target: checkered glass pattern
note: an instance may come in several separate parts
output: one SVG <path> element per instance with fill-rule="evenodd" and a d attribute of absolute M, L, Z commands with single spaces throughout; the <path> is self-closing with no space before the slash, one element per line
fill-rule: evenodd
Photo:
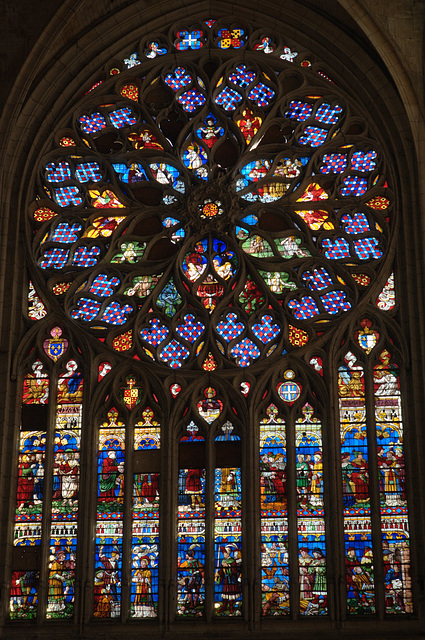
<path fill-rule="evenodd" d="M 367 180 L 364 178 L 356 176 L 348 176 L 343 179 L 343 186 L 340 191 L 342 196 L 347 196 L 351 195 L 358 196 L 363 195 L 367 190 Z"/>
<path fill-rule="evenodd" d="M 180 337 L 192 343 L 196 341 L 202 334 L 206 327 L 200 322 L 195 322 L 195 316 L 191 314 L 187 314 L 183 319 L 184 322 L 179 326 L 177 327 L 176 332 Z"/>
<path fill-rule="evenodd" d="M 311 318 L 319 314 L 319 310 L 317 306 L 316 301 L 310 296 L 304 296 L 299 300 L 293 299 L 288 302 L 288 305 L 292 312 L 295 318 L 302 320 Z"/>
<path fill-rule="evenodd" d="M 71 313 L 71 317 L 75 319 L 80 319 L 88 322 L 95 319 L 101 307 L 101 303 L 88 298 L 80 297 L 77 302 L 77 309 L 74 309 Z"/>
<path fill-rule="evenodd" d="M 107 126 L 105 118 L 98 112 L 94 112 L 91 116 L 83 115 L 85 116 L 80 117 L 79 122 L 82 130 L 87 134 L 94 133 L 103 129 Z"/>
<path fill-rule="evenodd" d="M 175 91 L 182 88 L 187 85 L 192 81 L 192 77 L 190 75 L 185 69 L 181 67 L 177 67 L 173 72 L 165 76 L 165 81 L 167 85 Z"/>
<path fill-rule="evenodd" d="M 310 290 L 314 291 L 321 290 L 325 289 L 333 284 L 332 278 L 325 268 L 321 267 L 311 271 L 307 271 L 302 274 L 302 278 L 307 285 Z"/>
<path fill-rule="evenodd" d="M 335 173 L 342 173 L 345 171 L 347 164 L 347 156 L 344 154 L 325 154 L 322 159 L 322 165 L 319 171 L 324 174 Z"/>
<path fill-rule="evenodd" d="M 131 305 L 125 304 L 121 306 L 120 303 L 116 301 L 112 301 L 106 308 L 101 318 L 105 322 L 110 324 L 119 325 L 123 324 L 128 320 L 127 316 L 131 313 L 133 309 Z"/>
<path fill-rule="evenodd" d="M 238 337 L 243 331 L 245 327 L 243 323 L 239 322 L 236 313 L 229 313 L 225 318 L 218 323 L 216 328 L 218 333 L 228 342 Z"/>
<path fill-rule="evenodd" d="M 182 106 L 184 110 L 190 113 L 194 111 L 201 106 L 206 102 L 206 98 L 196 89 L 191 89 L 183 94 L 176 99 Z"/>
<path fill-rule="evenodd" d="M 116 277 L 109 278 L 106 274 L 99 274 L 93 281 L 89 291 L 94 294 L 100 297 L 107 297 L 113 294 L 116 287 L 120 284 L 120 280 Z"/>
<path fill-rule="evenodd" d="M 232 83 L 236 84 L 242 88 L 245 88 L 254 81 L 256 76 L 255 72 L 248 70 L 245 65 L 239 65 L 234 72 L 229 75 L 229 79 Z"/>
<path fill-rule="evenodd" d="M 71 178 L 71 173 L 70 166 L 67 162 L 62 162 L 56 163 L 48 163 L 46 166 L 46 179 L 50 182 L 62 182 Z"/>
<path fill-rule="evenodd" d="M 165 340 L 169 332 L 166 326 L 162 324 L 158 318 L 154 318 L 149 321 L 151 328 L 145 328 L 140 331 L 140 335 L 142 339 L 150 344 L 155 347 Z"/>
<path fill-rule="evenodd" d="M 278 324 L 273 323 L 273 318 L 269 315 L 263 315 L 259 323 L 253 325 L 252 330 L 257 339 L 258 339 L 264 344 L 269 342 L 278 336 L 280 332 L 280 328 Z"/>
<path fill-rule="evenodd" d="M 311 116 L 313 109 L 312 105 L 301 101 L 291 101 L 289 105 L 289 110 L 285 114 L 286 118 L 294 119 L 298 121 L 305 121 Z"/>
<path fill-rule="evenodd" d="M 257 103 L 258 106 L 263 107 L 267 106 L 273 98 L 275 94 L 275 92 L 264 84 L 260 82 L 249 92 L 248 97 L 249 99 Z"/>
<path fill-rule="evenodd" d="M 51 240 L 59 243 L 66 244 L 70 244 L 76 241 L 79 237 L 79 233 L 82 229 L 82 225 L 76 223 L 71 226 L 67 222 L 63 222 L 58 224 L 53 233 Z"/>
<path fill-rule="evenodd" d="M 99 256 L 101 252 L 100 248 L 96 246 L 89 248 L 85 246 L 80 246 L 75 250 L 74 255 L 73 264 L 77 266 L 85 267 L 94 266 L 98 260 L 97 256 Z"/>
<path fill-rule="evenodd" d="M 238 365 L 241 367 L 246 367 L 250 365 L 253 360 L 257 359 L 260 355 L 260 350 L 252 341 L 246 338 L 239 343 L 233 347 L 230 353 L 233 357 L 237 359 Z"/>
<path fill-rule="evenodd" d="M 52 248 L 46 250 L 43 255 L 43 257 L 40 261 L 40 267 L 44 269 L 52 268 L 58 270 L 63 268 L 67 262 L 69 254 L 69 250 L 64 248 Z"/>
<path fill-rule="evenodd" d="M 102 178 L 102 174 L 100 170 L 100 166 L 95 162 L 90 162 L 77 165 L 75 172 L 75 175 L 78 181 L 82 183 L 89 182 L 99 182 Z"/>
<path fill-rule="evenodd" d="M 362 260 L 377 259 L 383 256 L 383 252 L 378 246 L 379 242 L 377 238 L 369 237 L 370 238 L 359 239 L 353 241 L 354 248 L 356 255 Z"/>
<path fill-rule="evenodd" d="M 118 129 L 135 124 L 137 120 L 136 116 L 132 113 L 131 108 L 125 107 L 120 109 L 113 111 L 109 113 L 109 118 L 113 126 Z"/>
<path fill-rule="evenodd" d="M 334 241 L 328 238 L 322 239 L 322 252 L 324 249 L 324 253 L 326 258 L 335 260 L 344 259 L 350 257 L 350 251 L 348 241 L 344 238 L 336 238 Z"/>
<path fill-rule="evenodd" d="M 304 145 L 308 145 L 312 147 L 317 147 L 324 143 L 326 139 L 328 131 L 317 127 L 309 127 L 311 126 L 305 128 L 303 134 L 299 139 L 300 144 Z"/>
<path fill-rule="evenodd" d="M 176 340 L 172 339 L 161 352 L 159 358 L 165 362 L 172 368 L 180 368 L 183 360 L 187 359 L 190 353 L 187 349 Z"/>
<path fill-rule="evenodd" d="M 232 111 L 236 109 L 237 105 L 242 99 L 241 95 L 236 91 L 227 87 L 226 87 L 216 96 L 215 101 L 218 105 L 223 107 L 224 110 L 228 111 Z"/>
<path fill-rule="evenodd" d="M 55 190 L 55 194 L 56 200 L 61 207 L 65 207 L 70 205 L 74 206 L 78 206 L 82 204 L 83 200 L 80 194 L 79 188 L 75 186 L 68 186 L 66 187 L 61 187 Z"/>
<path fill-rule="evenodd" d="M 334 315 L 340 312 L 345 312 L 351 309 L 351 305 L 346 299 L 346 295 L 345 291 L 335 290 L 321 296 L 321 300 L 325 310 L 328 314 Z"/>
<path fill-rule="evenodd" d="M 375 160 L 377 157 L 377 153 L 372 150 L 366 153 L 360 151 L 354 152 L 351 159 L 351 169 L 359 171 L 371 171 L 376 168 L 376 164 Z"/>
<path fill-rule="evenodd" d="M 315 118 L 318 121 L 324 124 L 335 124 L 338 122 L 340 115 L 343 111 L 342 107 L 338 105 L 332 108 L 329 103 L 322 103 L 317 110 Z"/>
<path fill-rule="evenodd" d="M 369 224 L 366 214 L 357 212 L 352 216 L 348 214 L 344 214 L 341 218 L 341 222 L 344 226 L 344 230 L 349 234 L 357 234 L 366 232 L 370 230 Z"/>

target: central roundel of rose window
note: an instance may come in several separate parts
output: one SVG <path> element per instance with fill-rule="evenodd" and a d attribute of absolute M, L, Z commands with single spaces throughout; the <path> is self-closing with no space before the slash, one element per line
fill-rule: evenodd
<path fill-rule="evenodd" d="M 368 137 L 366 125 L 354 114 L 335 84 L 295 65 L 276 50 L 273 59 L 260 50 L 245 51 L 243 62 L 237 51 L 223 58 L 216 46 L 214 61 L 204 53 L 216 43 L 213 30 L 202 45 L 185 60 L 183 51 L 178 65 L 166 51 L 115 75 L 87 95 L 55 138 L 56 147 L 44 157 L 39 178 L 39 197 L 31 208 L 32 224 L 37 228 L 34 243 L 38 270 L 71 319 L 115 350 L 171 368 L 198 368 L 208 361 L 216 367 L 250 367 L 318 340 L 357 304 L 377 276 L 388 242 L 391 200 L 382 153 L 377 142 Z"/>

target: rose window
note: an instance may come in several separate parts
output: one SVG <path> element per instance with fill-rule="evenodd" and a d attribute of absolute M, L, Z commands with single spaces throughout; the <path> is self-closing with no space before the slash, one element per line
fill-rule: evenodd
<path fill-rule="evenodd" d="M 44 157 L 38 179 L 38 196 L 30 210 L 38 272 L 48 289 L 80 328 L 116 351 L 172 368 L 248 367 L 325 340 L 328 330 L 368 295 L 368 288 L 379 273 L 388 242 L 391 199 L 383 154 L 358 111 L 350 106 L 333 81 L 304 65 L 294 65 L 295 54 L 262 39 L 259 45 L 246 29 L 236 39 L 221 37 L 224 26 L 211 20 L 194 32 L 178 31 L 173 46 L 182 52 L 177 65 L 169 45 L 151 42 L 142 61 L 134 53 L 102 83 L 87 94 L 56 135 Z"/>

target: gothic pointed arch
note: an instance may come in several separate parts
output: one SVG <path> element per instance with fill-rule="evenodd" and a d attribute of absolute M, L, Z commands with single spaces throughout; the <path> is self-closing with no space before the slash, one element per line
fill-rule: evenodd
<path fill-rule="evenodd" d="M 113 626 L 119 636 L 128 628 L 157 637 L 166 629 L 177 636 L 196 622 L 202 633 L 280 633 L 291 619 L 301 629 L 313 617 L 326 635 L 336 619 L 349 632 L 364 620 L 404 621 L 413 629 L 421 605 L 414 566 L 420 518 L 411 494 L 418 452 L 414 448 L 416 404 L 411 406 L 409 335 L 405 309 L 413 297 L 405 291 L 408 247 L 406 213 L 412 156 L 401 106 L 382 63 L 333 23 L 314 30 L 315 9 L 305 6 L 305 19 L 293 2 L 293 13 L 267 27 L 269 7 L 256 16 L 248 6 L 230 17 L 222 4 L 211 11 L 197 5 L 191 18 L 177 9 L 162 20 L 154 7 L 143 25 L 133 23 L 135 7 L 122 7 L 103 17 L 104 43 L 96 39 L 92 26 L 57 58 L 76 74 L 67 84 L 63 73 L 48 93 L 51 109 L 28 117 L 30 153 L 15 171 L 14 184 L 22 186 L 19 206 L 25 246 L 25 272 L 19 273 L 28 302 L 12 371 L 22 418 L 13 435 L 17 450 L 9 496 L 14 526 L 7 553 L 7 623 L 17 636 L 22 622 L 47 632 L 50 624 L 83 625 L 88 638 Z M 58 67 L 54 63 L 31 93 L 31 105 Z M 334 52 L 326 43 L 331 33 L 342 38 Z M 358 79 L 366 62 L 374 70 Z"/>

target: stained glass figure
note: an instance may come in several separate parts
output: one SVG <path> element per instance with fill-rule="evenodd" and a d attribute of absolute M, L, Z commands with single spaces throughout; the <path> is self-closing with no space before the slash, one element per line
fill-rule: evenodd
<path fill-rule="evenodd" d="M 154 58 L 158 56 L 164 55 L 167 53 L 167 49 L 164 47 L 160 47 L 158 42 L 153 41 L 148 44 L 148 48 L 145 53 L 146 57 L 150 58 Z"/>
<path fill-rule="evenodd" d="M 191 142 L 187 147 L 183 154 L 183 159 L 184 163 L 188 169 L 194 170 L 197 176 L 203 179 L 207 179 L 208 175 L 207 169 L 203 166 L 207 161 L 207 156 L 206 152 L 200 145 L 195 142 Z"/>
<path fill-rule="evenodd" d="M 267 616 L 288 614 L 290 611 L 289 594 L 288 526 L 286 481 L 287 477 L 285 421 L 278 416 L 278 411 L 276 405 L 270 405 L 266 411 L 267 416 L 260 422 L 260 480 L 261 502 L 261 521 L 262 615 Z"/>
<path fill-rule="evenodd" d="M 134 456 L 133 501 L 132 550 L 131 593 L 131 616 L 138 618 L 149 618 L 156 617 L 158 604 L 158 573 L 159 551 L 159 459 L 157 455 L 160 449 L 160 426 L 154 419 L 154 413 L 149 407 L 143 411 L 143 420 L 137 423 L 134 430 Z M 149 459 L 149 470 L 143 468 Z M 148 459 L 146 452 L 150 454 Z M 157 471 L 153 469 L 154 465 Z"/>
<path fill-rule="evenodd" d="M 245 285 L 242 291 L 239 296 L 239 301 L 244 309 L 249 315 L 265 304 L 265 298 L 261 291 L 252 279 L 248 277 Z"/>
<path fill-rule="evenodd" d="M 23 421 L 20 429 L 16 504 L 13 546 L 21 548 L 23 552 L 28 548 L 41 546 L 42 531 L 42 508 L 44 497 L 44 472 L 47 432 L 47 406 L 49 394 L 49 379 L 41 361 L 37 360 L 32 364 L 32 372 L 25 375 L 23 385 Z M 40 567 L 35 554 L 30 561 L 30 566 L 12 566 L 12 583 L 10 595 L 10 619 L 34 619 L 37 613 L 39 573 Z M 34 429 L 33 418 L 38 415 L 38 421 L 45 422 L 40 429 Z M 33 416 L 32 406 L 37 407 Z M 26 417 L 29 409 L 28 420 Z"/>
<path fill-rule="evenodd" d="M 240 437 L 234 432 L 233 425 L 227 421 L 222 427 L 221 432 L 216 438 L 215 500 L 214 542 L 215 556 L 215 579 L 214 598 L 215 616 L 238 616 L 242 614 L 242 564 L 241 489 L 241 470 L 239 466 L 221 466 L 220 461 L 225 455 L 223 447 L 228 443 L 233 443 L 234 459 L 235 463 L 240 456 Z"/>
<path fill-rule="evenodd" d="M 250 143 L 257 132 L 260 128 L 262 123 L 262 118 L 256 115 L 249 109 L 244 109 L 242 112 L 240 117 L 236 118 L 236 123 L 245 138 L 246 144 L 250 144 Z"/>
<path fill-rule="evenodd" d="M 280 58 L 286 61 L 291 62 L 293 63 L 295 58 L 299 55 L 296 51 L 292 51 L 288 46 L 283 47 L 283 52 L 280 56 Z"/>
<path fill-rule="evenodd" d="M 75 572 L 77 560 L 77 531 L 79 496 L 81 424 L 82 414 L 82 391 L 83 383 L 81 374 L 74 367 L 75 361 L 71 361 L 73 374 L 69 377 L 65 378 L 71 369 L 67 366 L 67 372 L 58 381 L 56 417 L 56 426 L 53 469 L 53 485 L 48 584 L 47 618 L 72 618 L 74 611 L 75 585 Z"/>
<path fill-rule="evenodd" d="M 198 402 L 197 407 L 199 414 L 208 424 L 210 424 L 219 417 L 222 411 L 223 404 L 220 400 L 216 398 L 216 390 L 209 386 L 204 392 L 205 399 L 203 399 Z"/>
<path fill-rule="evenodd" d="M 122 545 L 123 520 L 125 427 L 118 417 L 118 413 L 115 409 L 111 409 L 108 414 L 108 421 L 103 423 L 99 430 L 98 473 L 98 484 L 94 591 L 94 602 L 93 617 L 98 618 L 115 618 L 120 615 L 121 601 Z"/>
<path fill-rule="evenodd" d="M 304 615 L 322 615 L 327 613 L 327 584 L 325 530 L 323 493 L 323 469 L 322 428 L 318 419 L 313 416 L 313 408 L 308 404 L 303 407 L 303 417 L 296 421 L 296 469 L 299 559 L 300 613 Z"/>
<path fill-rule="evenodd" d="M 410 569 L 409 528 L 407 514 L 403 427 L 400 397 L 400 382 L 398 368 L 391 360 L 391 354 L 386 349 L 380 354 L 379 362 L 374 369 L 374 391 L 378 464 L 379 472 L 379 489 L 381 509 L 382 552 L 384 565 L 385 605 L 386 613 L 392 614 L 409 613 L 413 612 Z"/>
<path fill-rule="evenodd" d="M 178 507 L 178 547 L 177 570 L 177 611 L 180 616 L 191 617 L 204 615 L 205 609 L 205 500 L 206 482 L 205 443 L 204 438 L 199 432 L 198 426 L 192 421 L 188 426 L 185 435 L 180 439 L 179 450 Z"/>
<path fill-rule="evenodd" d="M 128 139 L 136 150 L 145 149 L 158 149 L 162 150 L 163 148 L 156 136 L 152 132 L 149 128 L 143 128 L 140 132 L 132 133 L 128 135 Z"/>
<path fill-rule="evenodd" d="M 205 120 L 202 126 L 196 130 L 197 136 L 211 149 L 215 144 L 224 134 L 224 129 L 218 125 L 216 118 L 211 114 L 205 119 Z"/>
<path fill-rule="evenodd" d="M 375 592 L 369 485 L 369 460 L 366 425 L 365 387 L 364 370 L 351 351 L 345 355 L 344 364 L 340 367 L 338 376 L 341 438 L 341 462 L 343 486 L 344 528 L 345 539 L 347 594 L 347 607 L 348 613 L 370 614 L 375 612 Z"/>

